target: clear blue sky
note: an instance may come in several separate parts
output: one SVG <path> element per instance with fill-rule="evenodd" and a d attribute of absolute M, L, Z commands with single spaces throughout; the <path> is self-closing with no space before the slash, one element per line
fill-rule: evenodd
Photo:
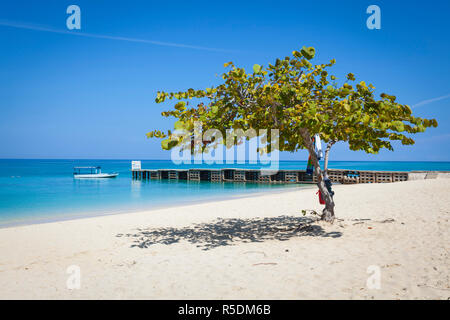
<path fill-rule="evenodd" d="M 383 152 L 375 156 L 349 151 L 343 143 L 337 145 L 332 156 L 334 160 L 423 160 L 450 161 L 450 80 L 450 48 L 449 1 L 206 1 L 111 1 L 57 0 L 25 1 L 0 1 L 0 158 L 61 158 L 168 159 L 170 154 L 161 150 L 159 141 L 146 139 L 145 133 L 155 128 L 168 128 L 172 122 L 159 116 L 169 105 L 154 104 L 156 91 L 206 87 L 218 82 L 218 76 L 224 71 L 222 63 L 232 61 L 249 69 L 255 63 L 264 64 L 289 54 L 303 45 L 314 46 L 317 52 L 315 61 L 322 62 L 336 58 L 335 73 L 339 77 L 351 71 L 361 80 L 374 84 L 378 91 L 397 95 L 399 102 L 415 106 L 412 111 L 419 116 L 437 118 L 440 127 L 418 135 L 415 146 L 398 146 L 395 152 Z M 71 3 L 81 7 L 81 30 L 72 31 L 90 36 L 66 35 L 66 9 Z M 369 30 L 366 26 L 366 7 L 376 3 L 381 9 L 381 30 Z M 284 154 L 283 159 L 306 160 L 306 153 Z M 151 41 L 169 42 L 176 45 L 155 44 Z"/>

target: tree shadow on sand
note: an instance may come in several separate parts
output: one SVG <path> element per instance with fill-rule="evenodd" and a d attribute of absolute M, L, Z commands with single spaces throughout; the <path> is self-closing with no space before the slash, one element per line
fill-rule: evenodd
<path fill-rule="evenodd" d="M 245 219 L 224 219 L 220 218 L 210 223 L 203 223 L 181 228 L 157 228 L 137 229 L 138 232 L 133 234 L 118 234 L 117 237 L 128 237 L 134 239 L 131 247 L 146 248 L 154 244 L 163 244 L 168 245 L 180 242 L 182 239 L 196 245 L 203 250 L 207 250 L 221 246 L 226 246 L 239 243 L 260 242 L 267 240 L 274 240 L 285 241 L 295 237 L 307 236 L 328 237 L 336 238 L 341 236 L 342 232 L 326 232 L 320 225 L 312 224 L 318 220 L 308 217 L 278 216 L 280 217 Z"/>

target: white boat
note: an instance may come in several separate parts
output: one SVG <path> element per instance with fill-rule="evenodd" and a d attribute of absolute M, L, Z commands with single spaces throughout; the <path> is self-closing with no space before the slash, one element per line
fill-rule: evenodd
<path fill-rule="evenodd" d="M 95 167 L 74 167 L 74 172 L 73 174 L 75 179 L 88 178 L 113 178 L 119 175 L 117 174 L 119 173 L 102 173 L 101 171 L 101 167 L 97 166 Z"/>

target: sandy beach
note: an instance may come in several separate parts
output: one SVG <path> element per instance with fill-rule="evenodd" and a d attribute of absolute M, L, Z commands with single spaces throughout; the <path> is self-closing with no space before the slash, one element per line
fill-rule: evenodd
<path fill-rule="evenodd" d="M 450 196 L 450 179 L 434 179 L 385 184 L 335 185 L 337 221 L 332 225 L 322 222 L 314 222 L 314 215 L 302 216 L 301 209 L 320 210 L 315 188 L 278 193 L 141 212 L 105 216 L 0 229 L 0 299 L 7 299 L 284 299 L 448 299 L 450 295 Z M 70 266 L 80 267 L 80 287 L 69 289 L 67 283 L 72 274 Z M 377 288 L 369 284 L 378 283 Z"/>

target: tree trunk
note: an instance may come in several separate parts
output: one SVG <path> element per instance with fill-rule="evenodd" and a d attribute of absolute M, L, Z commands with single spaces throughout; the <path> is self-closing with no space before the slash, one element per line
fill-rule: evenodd
<path fill-rule="evenodd" d="M 335 205 L 333 199 L 328 191 L 324 182 L 324 178 L 323 173 L 320 166 L 309 131 L 306 129 L 301 129 L 300 132 L 304 141 L 304 143 L 310 155 L 314 165 L 314 171 L 316 175 L 317 179 L 317 185 L 325 201 L 325 208 L 323 209 L 321 219 L 331 223 L 335 220 L 334 209 Z"/>
<path fill-rule="evenodd" d="M 325 151 L 324 160 L 324 178 L 328 178 L 328 166 L 329 154 L 331 147 L 337 142 L 333 140 L 331 140 L 327 145 L 327 147 Z"/>

